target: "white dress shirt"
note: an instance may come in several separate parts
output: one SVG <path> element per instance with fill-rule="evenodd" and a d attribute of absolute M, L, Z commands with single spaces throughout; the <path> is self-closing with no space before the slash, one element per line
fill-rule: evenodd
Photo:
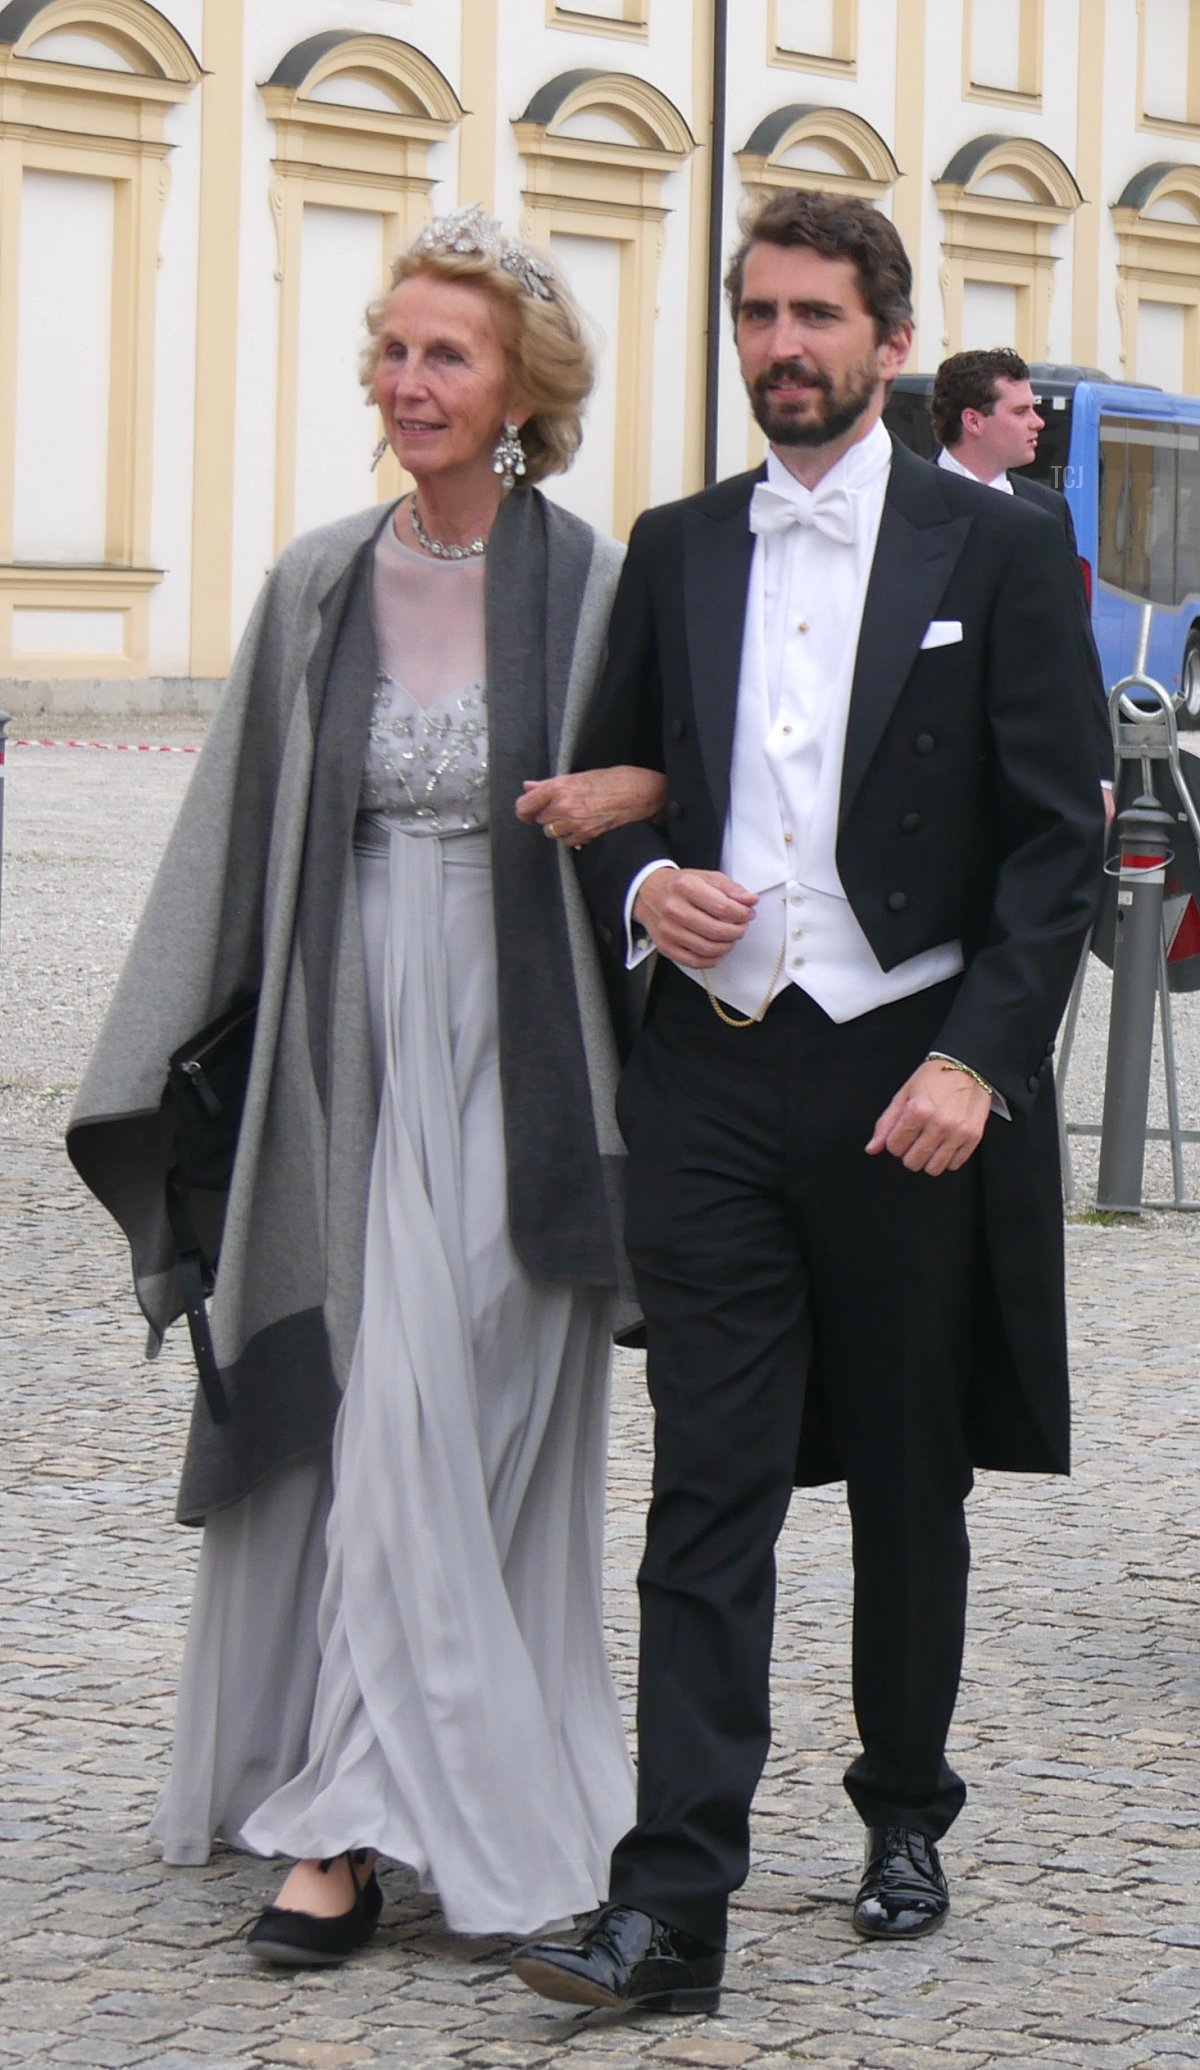
<path fill-rule="evenodd" d="M 1010 495 L 1014 493 L 1007 471 L 1002 471 L 985 483 L 943 447 L 937 455 L 937 465 L 955 474 Z"/>
<path fill-rule="evenodd" d="M 935 984 L 963 969 L 961 946 L 956 940 L 921 953 L 884 973 L 849 904 L 838 873 L 835 853 L 845 737 L 863 610 L 891 465 L 891 439 L 879 423 L 844 454 L 813 492 L 803 487 L 769 449 L 766 472 L 772 524 L 778 523 L 779 497 L 793 504 L 801 521 L 758 533 L 751 567 L 721 869 L 759 899 L 745 936 L 709 973 L 679 967 L 740 1014 L 758 1016 L 790 982 L 802 989 L 838 1024 Z M 852 539 L 829 537 L 812 523 L 821 502 L 853 510 Z M 626 908 L 628 924 L 637 890 L 656 865 L 642 869 L 630 887 Z M 629 963 L 640 961 L 649 945 L 632 941 Z"/>

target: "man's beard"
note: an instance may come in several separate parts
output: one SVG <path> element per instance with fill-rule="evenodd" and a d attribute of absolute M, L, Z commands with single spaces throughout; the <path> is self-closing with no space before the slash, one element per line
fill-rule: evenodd
<path fill-rule="evenodd" d="M 836 392 L 829 376 L 795 361 L 777 362 L 758 376 L 749 392 L 754 418 L 772 445 L 818 448 L 842 437 L 856 425 L 875 396 L 879 375 L 874 357 L 849 370 L 841 390 Z M 786 377 L 802 381 L 819 391 L 820 399 L 814 414 L 811 399 L 805 406 L 808 413 L 803 418 L 792 414 L 788 408 L 773 409 L 773 384 Z"/>

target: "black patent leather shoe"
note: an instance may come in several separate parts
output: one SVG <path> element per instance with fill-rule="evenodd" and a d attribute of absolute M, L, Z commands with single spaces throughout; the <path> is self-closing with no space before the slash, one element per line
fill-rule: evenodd
<path fill-rule="evenodd" d="M 360 1881 L 359 1872 L 365 1861 L 364 1852 L 345 1855 L 355 1892 L 354 1904 L 342 1913 L 328 1917 L 271 1906 L 262 1912 L 247 1936 L 247 1945 L 257 1959 L 275 1967 L 321 1967 L 341 1964 L 369 1941 L 376 1929 L 383 1903 L 382 1893 L 373 1869 Z M 332 1860 L 318 1864 L 324 1873 L 332 1866 Z"/>
<path fill-rule="evenodd" d="M 851 1916 L 856 1931 L 864 1937 L 895 1940 L 912 1939 L 929 1933 L 940 1925 L 951 1908 L 946 1881 L 935 1845 L 924 1835 L 908 1827 L 868 1827 L 865 1854 L 865 1871 Z"/>
<path fill-rule="evenodd" d="M 609 1903 L 574 1942 L 537 1941 L 520 1948 L 513 1960 L 514 1970 L 523 1983 L 546 1998 L 577 2005 L 658 2012 L 697 2013 L 717 2010 L 724 1965 L 724 1952 L 629 1906 Z"/>

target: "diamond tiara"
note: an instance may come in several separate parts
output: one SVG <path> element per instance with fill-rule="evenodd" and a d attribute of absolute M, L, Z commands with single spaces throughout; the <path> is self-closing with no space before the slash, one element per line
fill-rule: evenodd
<path fill-rule="evenodd" d="M 426 225 L 411 247 L 413 252 L 434 254 L 451 253 L 486 256 L 517 280 L 525 290 L 541 299 L 553 300 L 551 269 L 522 243 L 505 235 L 499 222 L 487 215 L 480 204 L 473 204 L 436 218 Z"/>

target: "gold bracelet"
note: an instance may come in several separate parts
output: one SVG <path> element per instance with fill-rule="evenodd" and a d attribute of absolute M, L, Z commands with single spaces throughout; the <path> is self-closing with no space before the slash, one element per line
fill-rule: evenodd
<path fill-rule="evenodd" d="M 960 1072 L 972 1080 L 988 1094 L 993 1101 L 997 1096 L 994 1089 L 988 1081 L 970 1067 L 941 1053 L 929 1052 L 925 1061 L 939 1061 L 944 1069 Z"/>

